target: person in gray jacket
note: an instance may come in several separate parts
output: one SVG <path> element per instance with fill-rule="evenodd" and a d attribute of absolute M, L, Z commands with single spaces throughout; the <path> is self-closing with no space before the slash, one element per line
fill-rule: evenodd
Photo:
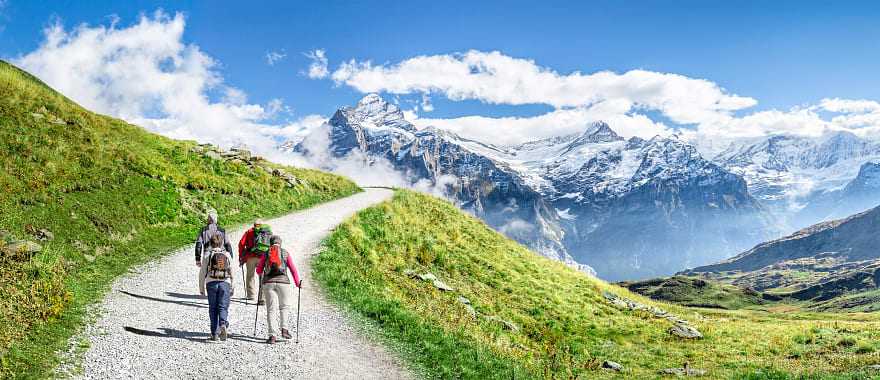
<path fill-rule="evenodd" d="M 222 248 L 223 248 L 232 255 L 232 247 L 227 237 L 224 229 L 218 226 L 218 218 L 216 210 L 209 210 L 207 217 L 207 222 L 206 226 L 202 228 L 197 238 L 195 245 L 195 263 L 197 267 L 201 267 L 202 263 L 202 255 L 208 247 L 211 237 L 218 233 L 221 237 L 223 242 Z"/>
<path fill-rule="evenodd" d="M 225 341 L 228 335 L 228 311 L 231 298 L 234 292 L 232 262 L 232 254 L 223 248 L 223 239 L 220 234 L 215 234 L 210 239 L 210 250 L 205 253 L 205 257 L 202 263 L 199 278 L 199 286 L 200 294 L 208 297 L 210 326 L 210 340 L 215 342 L 218 338 Z"/>

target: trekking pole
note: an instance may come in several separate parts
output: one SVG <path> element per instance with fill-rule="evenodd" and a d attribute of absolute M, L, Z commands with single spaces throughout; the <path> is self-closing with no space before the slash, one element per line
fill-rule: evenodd
<path fill-rule="evenodd" d="M 300 283 L 298 287 L 298 292 L 297 313 L 297 317 L 296 334 L 296 338 L 295 343 L 299 344 L 300 322 L 300 307 L 301 293 L 301 289 L 303 281 L 300 281 Z"/>
<path fill-rule="evenodd" d="M 260 282 L 258 290 L 257 300 L 256 305 L 257 305 L 255 313 L 255 317 L 254 328 L 253 336 L 256 337 L 257 325 L 258 317 L 258 313 L 260 302 L 262 285 L 262 281 L 261 278 L 258 278 L 259 283 Z"/>
<path fill-rule="evenodd" d="M 246 305 L 248 305 L 248 301 L 247 294 L 246 295 L 247 288 L 244 270 L 243 265 L 240 265 L 241 275 L 243 286 L 243 290 L 242 290 L 245 294 L 245 301 Z"/>

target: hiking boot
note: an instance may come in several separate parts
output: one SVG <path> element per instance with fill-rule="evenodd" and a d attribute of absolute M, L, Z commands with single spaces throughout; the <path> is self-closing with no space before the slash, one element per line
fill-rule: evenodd
<path fill-rule="evenodd" d="M 212 342 L 216 342 L 218 339 L 217 335 L 212 334 L 209 339 Z"/>
<path fill-rule="evenodd" d="M 287 329 L 281 329 L 281 336 L 285 339 L 291 339 L 292 337 L 290 333 Z"/>
<path fill-rule="evenodd" d="M 275 344 L 277 341 L 276 337 L 273 335 L 268 338 L 266 342 L 268 344 Z"/>
<path fill-rule="evenodd" d="M 226 341 L 228 336 L 227 328 L 226 326 L 222 326 L 220 330 L 219 339 L 222 341 Z"/>

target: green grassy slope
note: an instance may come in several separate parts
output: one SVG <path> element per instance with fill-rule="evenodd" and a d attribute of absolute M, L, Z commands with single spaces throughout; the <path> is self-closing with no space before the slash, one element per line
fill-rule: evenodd
<path fill-rule="evenodd" d="M 342 226 L 325 242 L 326 250 L 312 262 L 315 276 L 334 300 L 375 325 L 383 337 L 396 343 L 405 357 L 432 378 L 508 379 L 513 378 L 657 378 L 661 369 L 689 364 L 691 368 L 706 369 L 708 378 L 752 379 L 823 378 L 860 378 L 876 375 L 863 368 L 880 362 L 877 352 L 880 318 L 871 314 L 842 315 L 752 311 L 700 310 L 655 302 L 575 271 L 559 263 L 534 254 L 446 202 L 416 192 L 398 191 L 393 200 L 363 211 Z M 688 320 L 706 336 L 699 340 L 684 340 L 668 334 L 670 322 L 645 312 L 617 309 L 602 294 L 610 292 L 644 304 L 658 306 Z M 413 274 L 431 273 L 455 291 L 440 291 L 432 282 L 414 278 Z M 612 360 L 626 367 L 622 374 L 600 369 L 603 360 Z M 479 317 L 473 317 L 458 297 L 468 298 Z M 513 324 L 508 328 L 497 319 Z"/>
<path fill-rule="evenodd" d="M 86 306 L 100 298 L 113 278 L 125 272 L 132 265 L 142 263 L 192 241 L 205 216 L 206 204 L 217 209 L 224 226 L 234 226 L 258 216 L 277 215 L 360 191 L 355 184 L 343 178 L 310 170 L 284 168 L 305 182 L 289 189 L 282 180 L 263 171 L 191 153 L 194 142 L 177 141 L 155 135 L 133 125 L 85 110 L 26 73 L 0 61 L 0 228 L 20 239 L 33 239 L 28 232 L 42 227 L 54 233 L 55 239 L 44 243 L 43 251 L 33 256 L 17 254 L 0 256 L 0 363 L 0 377 L 37 378 L 49 376 L 57 361 L 54 351 L 65 348 L 67 340 L 84 321 Z"/>
<path fill-rule="evenodd" d="M 769 302 L 758 292 L 728 284 L 713 281 L 683 276 L 675 276 L 671 277 L 639 281 L 623 282 L 617 284 L 634 292 L 648 297 L 655 300 L 665 301 L 692 307 L 728 309 L 738 309 L 768 304 Z M 766 297 L 771 299 L 775 297 Z"/>

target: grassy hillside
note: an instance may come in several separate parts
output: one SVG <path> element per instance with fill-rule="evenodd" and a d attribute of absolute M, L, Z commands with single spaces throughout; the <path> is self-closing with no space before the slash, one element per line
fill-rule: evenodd
<path fill-rule="evenodd" d="M 708 280 L 683 276 L 675 276 L 667 278 L 663 278 L 640 281 L 622 282 L 617 284 L 634 292 L 656 300 L 664 301 L 693 307 L 727 309 L 738 309 L 767 304 L 768 299 L 773 300 L 777 297 L 765 296 L 756 291 L 731 285 Z"/>
<path fill-rule="evenodd" d="M 34 239 L 33 232 L 46 228 L 55 238 L 44 242 L 42 251 L 33 255 L 10 251 L 0 256 L 0 352 L 0 378 L 46 378 L 58 361 L 53 353 L 66 347 L 67 340 L 84 321 L 86 306 L 100 298 L 113 278 L 125 272 L 130 266 L 144 262 L 192 241 L 209 206 L 218 210 L 223 226 L 234 226 L 258 216 L 277 215 L 360 191 L 354 183 L 342 178 L 314 171 L 291 168 L 283 169 L 304 181 L 290 188 L 283 179 L 262 170 L 193 153 L 194 142 L 177 141 L 154 135 L 134 125 L 85 110 L 26 73 L 0 61 L 0 229 L 12 235 L 3 240 Z M 265 162 L 267 168 L 281 168 Z"/>
<path fill-rule="evenodd" d="M 391 201 L 363 211 L 342 226 L 325 242 L 326 250 L 312 262 L 315 275 L 334 300 L 378 327 L 383 337 L 396 343 L 403 355 L 431 378 L 582 378 L 657 378 L 663 369 L 684 366 L 707 370 L 706 378 L 753 379 L 828 378 L 848 379 L 879 375 L 865 367 L 879 362 L 880 317 L 870 314 L 810 314 L 696 309 L 657 303 L 534 254 L 446 202 L 416 193 L 399 190 Z M 689 321 L 703 333 L 704 339 L 686 340 L 669 334 L 670 321 L 643 310 L 620 309 L 606 299 L 605 292 L 665 310 Z M 620 373 L 599 368 L 606 359 L 622 364 L 625 369 Z M 472 312 L 460 297 L 468 299 Z"/>

